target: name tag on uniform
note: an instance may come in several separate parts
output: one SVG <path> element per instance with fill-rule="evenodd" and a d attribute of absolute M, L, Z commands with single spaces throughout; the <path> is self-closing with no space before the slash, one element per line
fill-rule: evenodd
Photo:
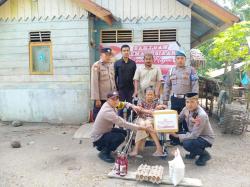
<path fill-rule="evenodd" d="M 178 115 L 177 111 L 173 110 L 157 110 L 153 112 L 154 124 L 154 129 L 158 132 L 162 132 L 171 133 L 178 132 Z"/>

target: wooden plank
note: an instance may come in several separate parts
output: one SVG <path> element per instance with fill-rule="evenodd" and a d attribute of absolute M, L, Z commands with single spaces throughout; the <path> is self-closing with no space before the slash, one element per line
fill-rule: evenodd
<path fill-rule="evenodd" d="M 31 6 L 31 18 L 36 17 L 38 17 L 38 1 L 36 1 L 30 0 Z"/>
<path fill-rule="evenodd" d="M 5 2 L 2 6 L 0 6 L 1 17 L 4 18 L 10 18 L 11 16 L 11 5 L 10 1 Z"/>
<path fill-rule="evenodd" d="M 14 76 L 0 76 L 0 80 L 1 84 L 3 82 L 89 82 L 90 80 L 90 79 L 89 75 L 20 75 L 16 76 L 16 75 Z"/>
<path fill-rule="evenodd" d="M 82 67 L 75 66 L 71 67 L 54 67 L 53 72 L 54 75 L 90 75 L 90 68 L 88 67 Z M 4 76 L 21 75 L 30 75 L 29 68 L 27 67 L 20 67 L 4 68 L 0 67 L 0 76 Z"/>
<path fill-rule="evenodd" d="M 87 58 L 83 58 L 85 59 L 67 59 L 57 60 L 53 59 L 54 67 L 89 67 L 89 59 Z M 29 62 L 28 60 L 20 61 L 22 60 L 6 61 L 2 61 L 1 59 L 0 63 L 0 67 L 4 69 L 5 68 L 28 68 L 29 66 Z"/>
<path fill-rule="evenodd" d="M 75 139 L 90 139 L 91 137 L 91 132 L 93 125 L 92 123 L 86 123 L 88 124 L 81 125 L 74 134 L 73 137 Z"/>
<path fill-rule="evenodd" d="M 202 183 L 200 179 L 192 178 L 185 178 L 177 185 L 184 186 L 189 186 L 198 187 L 202 186 Z M 110 171 L 112 172 L 108 173 L 108 177 L 113 178 L 119 179 L 128 180 L 136 181 L 136 172 L 128 172 L 128 174 L 126 176 L 122 177 L 118 175 L 116 175 L 114 171 Z M 165 176 L 163 179 L 162 183 L 160 184 L 173 185 L 172 181 L 171 180 L 168 176 Z"/>
<path fill-rule="evenodd" d="M 193 48 L 205 41 L 210 38 L 211 38 L 220 32 L 224 30 L 230 26 L 232 25 L 230 24 L 226 24 L 222 26 L 222 28 L 221 26 L 219 30 L 214 31 L 209 34 L 199 37 L 199 40 L 195 41 L 191 44 L 192 49 Z"/>
<path fill-rule="evenodd" d="M 3 82 L 5 83 L 1 83 L 1 89 L 39 89 L 65 89 L 82 90 L 86 90 L 86 92 L 89 92 L 90 87 L 88 82 L 44 82 L 17 82 L 19 83 L 11 82 Z"/>
<path fill-rule="evenodd" d="M 75 36 L 77 37 L 66 37 L 55 39 L 53 41 L 53 45 L 76 45 L 80 44 L 82 45 L 86 45 L 88 41 L 81 37 Z M 1 40 L 1 47 L 28 47 L 29 41 L 28 37 L 27 39 L 9 40 Z"/>
<path fill-rule="evenodd" d="M 72 51 L 67 51 L 53 52 L 53 59 L 58 59 L 56 60 L 63 59 L 81 59 L 88 58 L 89 56 L 89 51 L 87 50 L 83 50 L 85 51 L 78 51 L 80 52 Z M 14 60 L 24 61 L 29 59 L 29 53 L 14 53 L 14 52 L 10 54 L 1 54 L 0 57 L 0 61 L 16 61 Z"/>
<path fill-rule="evenodd" d="M 16 0 L 10 0 L 11 15 L 11 18 L 13 18 L 17 17 L 18 13 L 18 1 Z"/>
<path fill-rule="evenodd" d="M 57 21 L 39 22 L 30 22 L 18 23 L 14 22 L 8 23 L 4 22 L 0 22 L 1 29 L 0 32 L 18 32 L 25 31 L 42 30 L 46 29 L 53 30 L 75 29 L 88 29 L 88 20 L 86 19 L 82 20 L 76 21 L 74 20 L 70 21 Z"/>
<path fill-rule="evenodd" d="M 219 5 L 212 1 L 205 1 L 205 2 L 202 0 L 193 0 L 192 2 L 199 6 L 201 8 L 205 10 L 214 16 L 223 21 L 227 23 L 233 24 L 235 22 L 239 22 L 240 20 L 240 18 L 239 18 L 223 8 L 219 6 Z"/>
<path fill-rule="evenodd" d="M 193 13 L 191 13 L 193 17 L 194 17 L 206 25 L 213 28 L 214 30 L 218 30 L 219 28 L 219 27 L 211 22 L 210 22 L 206 19 L 201 16 L 193 11 L 191 12 Z"/>
<path fill-rule="evenodd" d="M 13 61 L 17 60 L 21 61 L 25 61 L 27 60 L 28 62 L 29 56 L 28 52 L 27 54 L 25 53 L 21 53 L 19 54 L 12 55 L 8 54 L 9 55 L 4 54 L 0 55 L 0 61 Z"/>
<path fill-rule="evenodd" d="M 27 60 L 20 60 L 6 61 L 0 60 L 0 67 L 3 68 L 16 68 L 23 67 L 28 68 L 29 66 L 29 61 Z"/>
<path fill-rule="evenodd" d="M 123 9 L 122 7 L 123 15 L 123 19 L 129 18 L 129 19 L 133 18 L 131 14 L 132 9 L 130 0 L 124 0 L 123 3 Z M 134 0 L 133 6 L 136 7 L 137 7 L 137 3 L 139 2 L 135 1 Z"/>
<path fill-rule="evenodd" d="M 80 52 L 68 52 L 66 51 L 62 53 L 53 53 L 53 57 L 54 55 L 53 59 L 58 59 L 56 60 L 61 59 L 81 59 L 88 58 L 89 56 L 89 51 L 87 50 Z"/>

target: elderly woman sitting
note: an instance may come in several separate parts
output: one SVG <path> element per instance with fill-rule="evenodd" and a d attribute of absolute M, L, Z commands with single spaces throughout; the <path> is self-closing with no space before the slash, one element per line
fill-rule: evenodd
<path fill-rule="evenodd" d="M 155 110 L 165 109 L 168 107 L 165 105 L 161 105 L 157 102 L 155 100 L 155 95 L 154 91 L 152 87 L 148 87 L 145 91 L 145 100 L 140 100 L 137 105 L 141 107 L 141 109 L 138 113 L 139 118 L 138 118 L 136 123 L 141 126 L 147 127 L 152 126 L 153 126 L 153 119 L 152 112 Z M 155 131 L 149 132 L 149 133 L 145 131 L 140 130 L 136 132 L 135 142 L 135 146 L 133 150 L 129 155 L 131 156 L 135 156 L 140 152 L 138 151 L 142 151 L 147 137 L 151 136 L 156 146 L 156 150 L 153 154 L 153 156 L 164 156 L 163 149 L 162 151 L 162 147 L 160 144 L 159 139 L 156 132 Z"/>

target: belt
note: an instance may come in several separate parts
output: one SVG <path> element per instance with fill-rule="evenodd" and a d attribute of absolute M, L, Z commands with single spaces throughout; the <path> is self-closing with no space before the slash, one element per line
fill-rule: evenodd
<path fill-rule="evenodd" d="M 173 94 L 174 97 L 179 98 L 185 98 L 185 95 L 183 94 Z"/>

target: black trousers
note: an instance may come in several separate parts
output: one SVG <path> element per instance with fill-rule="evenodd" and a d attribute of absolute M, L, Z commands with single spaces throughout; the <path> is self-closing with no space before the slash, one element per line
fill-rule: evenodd
<path fill-rule="evenodd" d="M 96 101 L 94 101 L 93 114 L 93 119 L 95 120 L 97 115 L 101 108 L 102 107 L 97 108 L 99 107 L 96 107 Z M 107 101 L 105 100 L 101 100 L 101 106 Z"/>
<path fill-rule="evenodd" d="M 171 108 L 172 110 L 176 110 L 178 113 L 179 115 L 180 113 L 185 106 L 186 105 L 186 101 L 185 98 L 177 98 L 173 96 L 171 96 Z M 185 120 L 182 121 L 184 122 L 180 122 L 179 125 L 179 132 L 187 132 L 188 130 L 187 125 Z"/>
<path fill-rule="evenodd" d="M 113 128 L 110 132 L 105 133 L 100 139 L 93 143 L 94 147 L 97 147 L 98 150 L 103 150 L 104 148 L 106 152 L 110 153 L 111 151 L 115 151 L 120 144 L 123 143 L 127 135 L 127 134 L 126 130 L 121 129 L 117 128 Z"/>

